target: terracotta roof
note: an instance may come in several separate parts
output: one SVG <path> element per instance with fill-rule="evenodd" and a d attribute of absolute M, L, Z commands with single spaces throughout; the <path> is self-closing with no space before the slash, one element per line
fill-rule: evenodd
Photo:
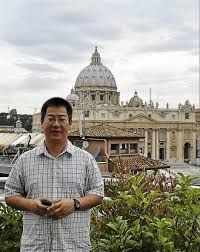
<path fill-rule="evenodd" d="M 138 154 L 134 155 L 130 155 L 116 156 L 110 156 L 109 160 L 112 161 L 116 169 L 120 171 L 120 170 L 124 170 L 124 169 L 128 171 L 133 170 L 145 170 L 159 168 L 163 168 L 170 167 L 163 162 L 159 160 L 155 160 Z"/>
<path fill-rule="evenodd" d="M 112 126 L 106 123 L 102 123 L 102 124 L 88 128 L 87 127 L 84 131 L 84 135 L 87 137 L 102 137 L 106 138 L 115 137 L 140 137 L 140 136 L 135 134 L 127 129 L 123 129 Z M 71 136 L 79 136 L 79 131 L 78 130 L 76 131 L 72 132 L 68 135 Z"/>

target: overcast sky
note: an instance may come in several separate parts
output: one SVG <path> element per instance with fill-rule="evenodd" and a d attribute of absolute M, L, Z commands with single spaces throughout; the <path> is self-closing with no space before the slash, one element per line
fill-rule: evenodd
<path fill-rule="evenodd" d="M 127 102 L 134 94 L 134 90 L 138 90 L 138 95 L 145 101 L 149 101 L 150 87 L 152 100 L 159 103 L 161 107 L 165 107 L 168 101 L 170 108 L 176 108 L 179 102 L 184 103 L 187 99 L 198 108 L 199 105 L 199 0 L 193 0 L 67 0 L 8 0 L 0 2 L 0 112 L 6 112 L 15 107 L 19 113 L 28 113 L 39 112 L 40 107 L 45 100 L 53 96 L 59 96 L 66 98 L 74 84 L 77 76 L 81 70 L 89 64 L 95 45 L 97 45 L 103 64 L 109 68 L 115 77 L 121 101 Z"/>

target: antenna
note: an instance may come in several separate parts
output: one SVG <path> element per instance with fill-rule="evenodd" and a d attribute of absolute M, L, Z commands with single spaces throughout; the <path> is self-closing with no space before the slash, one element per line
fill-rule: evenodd
<path fill-rule="evenodd" d="M 150 90 L 150 106 L 152 104 L 151 95 L 151 87 Z"/>
<path fill-rule="evenodd" d="M 38 109 L 39 109 L 41 108 L 35 107 L 27 106 L 32 109 L 33 109 L 33 114 L 36 114 Z"/>

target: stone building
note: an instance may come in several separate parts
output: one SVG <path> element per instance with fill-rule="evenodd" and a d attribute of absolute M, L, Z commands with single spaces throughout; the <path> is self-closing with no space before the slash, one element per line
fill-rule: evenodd
<path fill-rule="evenodd" d="M 126 103 L 120 101 L 120 93 L 117 89 L 117 85 L 114 76 L 108 68 L 102 64 L 100 55 L 95 47 L 95 51 L 92 55 L 90 64 L 83 69 L 79 74 L 76 80 L 74 88 L 67 97 L 74 109 L 73 116 L 73 123 L 72 130 L 79 130 L 80 136 L 84 137 L 84 130 L 89 127 L 95 126 L 104 123 L 123 129 L 128 129 L 132 132 L 143 137 L 141 144 L 141 153 L 145 156 L 155 159 L 170 161 L 196 160 L 196 145 L 197 137 L 200 136 L 199 129 L 197 125 L 194 106 L 188 100 L 183 104 L 179 103 L 177 108 L 170 108 L 167 102 L 165 108 L 160 108 L 158 102 L 154 103 L 153 101 L 145 102 L 139 97 L 137 91 L 134 91 L 133 97 Z M 33 132 L 41 131 L 40 122 L 40 113 L 33 115 Z"/>
<path fill-rule="evenodd" d="M 80 137 L 79 130 L 73 131 L 75 132 L 70 132 L 69 137 L 70 141 L 75 145 L 87 151 L 92 154 L 96 161 L 101 171 L 105 173 L 115 171 L 123 172 L 127 173 L 131 172 L 131 174 L 135 173 L 139 171 L 147 170 L 164 169 L 169 167 L 164 163 L 159 160 L 154 160 L 150 158 L 144 156 L 140 154 L 141 145 L 144 138 L 132 132 L 128 129 L 121 129 L 110 125 L 106 123 L 101 124 L 85 129 L 85 133 L 84 138 Z"/>

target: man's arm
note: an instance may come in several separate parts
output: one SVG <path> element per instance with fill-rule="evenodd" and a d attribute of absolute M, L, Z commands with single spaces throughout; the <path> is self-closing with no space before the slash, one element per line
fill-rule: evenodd
<path fill-rule="evenodd" d="M 26 198 L 22 196 L 18 195 L 15 196 L 5 197 L 5 200 L 6 204 L 14 208 L 21 210 L 28 211 L 32 212 L 36 214 L 43 215 L 45 214 L 48 207 L 49 206 L 42 205 L 41 203 L 41 199 L 47 199 L 43 197 L 36 199 L 32 199 Z"/>
<path fill-rule="evenodd" d="M 6 204 L 12 207 L 17 209 L 26 211 L 30 211 L 36 214 L 44 214 L 44 210 L 46 212 L 47 207 L 42 205 L 40 200 L 44 198 L 43 197 L 36 199 L 30 199 L 25 197 L 26 193 L 24 189 L 25 187 L 24 177 L 23 170 L 23 166 L 22 155 L 17 161 L 11 171 L 7 180 L 5 184 L 5 200 Z"/>
<path fill-rule="evenodd" d="M 62 218 L 74 212 L 75 210 L 74 204 L 74 200 L 70 198 L 61 198 L 53 202 L 53 205 L 47 209 L 47 215 L 48 217 L 57 218 Z M 92 195 L 87 195 L 83 197 L 79 198 L 77 198 L 80 202 L 80 210 L 78 211 L 83 211 L 89 209 L 98 205 L 101 204 L 101 203 L 103 199 L 101 196 L 90 194 Z"/>
<path fill-rule="evenodd" d="M 103 199 L 103 197 L 96 195 L 89 194 L 85 196 L 80 198 L 79 200 L 80 202 L 80 210 L 86 210 L 94 207 L 100 204 L 101 204 L 101 203 Z"/>

